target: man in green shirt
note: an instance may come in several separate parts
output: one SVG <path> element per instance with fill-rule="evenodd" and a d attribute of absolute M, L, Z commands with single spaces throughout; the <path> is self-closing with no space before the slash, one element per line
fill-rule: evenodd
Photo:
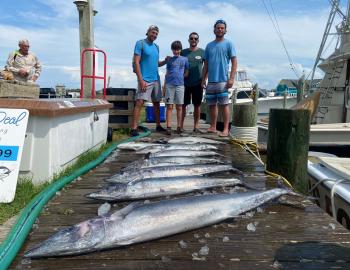
<path fill-rule="evenodd" d="M 203 95 L 203 89 L 201 85 L 202 75 L 202 70 L 204 59 L 204 50 L 198 47 L 199 40 L 199 36 L 196 32 L 192 32 L 189 36 L 189 40 L 190 47 L 186 49 L 182 50 L 181 55 L 188 58 L 189 66 L 189 73 L 187 78 L 185 78 L 185 89 L 183 109 L 181 128 L 183 131 L 183 126 L 184 120 L 186 113 L 186 106 L 190 104 L 192 98 L 192 103 L 194 107 L 194 127 L 193 132 L 200 133 L 198 128 L 200 116 L 200 107 Z"/>

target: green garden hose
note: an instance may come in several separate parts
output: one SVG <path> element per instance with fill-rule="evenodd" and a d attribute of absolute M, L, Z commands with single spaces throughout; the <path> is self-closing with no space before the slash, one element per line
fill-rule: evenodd
<path fill-rule="evenodd" d="M 22 210 L 20 216 L 2 244 L 0 246 L 0 270 L 6 270 L 10 265 L 21 248 L 35 221 L 42 209 L 46 204 L 56 193 L 58 191 L 78 177 L 92 169 L 101 163 L 116 149 L 119 144 L 136 140 L 143 137 L 149 136 L 151 132 L 146 127 L 140 127 L 143 132 L 139 136 L 131 137 L 118 143 L 114 143 L 107 149 L 96 159 L 90 162 L 77 170 L 70 175 L 60 178 L 45 189 L 32 199 L 30 203 Z"/>

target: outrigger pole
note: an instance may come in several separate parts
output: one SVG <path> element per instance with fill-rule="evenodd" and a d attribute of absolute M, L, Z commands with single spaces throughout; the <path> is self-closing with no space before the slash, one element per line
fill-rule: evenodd
<path fill-rule="evenodd" d="M 310 88 L 313 84 L 313 83 L 315 71 L 321 59 L 321 56 L 325 45 L 332 25 L 334 20 L 334 18 L 337 13 L 344 18 L 342 19 L 345 20 L 349 20 L 349 1 L 348 4 L 348 14 L 345 16 L 341 10 L 340 11 L 339 6 L 340 0 L 330 0 L 331 4 L 332 2 L 332 7 L 329 16 L 320 46 L 317 55 L 312 71 L 312 73 L 310 81 Z"/>

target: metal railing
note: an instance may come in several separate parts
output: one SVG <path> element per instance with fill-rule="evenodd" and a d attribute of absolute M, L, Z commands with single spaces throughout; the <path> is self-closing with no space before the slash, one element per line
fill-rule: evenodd
<path fill-rule="evenodd" d="M 83 98 L 84 96 L 84 79 L 87 78 L 92 79 L 91 98 L 95 98 L 95 80 L 98 79 L 103 79 L 104 86 L 103 91 L 103 97 L 105 100 L 106 96 L 106 61 L 107 59 L 106 54 L 103 50 L 91 48 L 87 48 L 82 51 L 81 64 L 81 86 L 80 97 Z M 104 71 L 103 76 L 96 76 L 95 70 L 96 66 L 96 52 L 98 52 L 102 53 L 104 57 L 104 61 L 103 65 L 104 67 Z M 85 54 L 88 52 L 92 52 L 92 75 L 85 75 Z"/>

